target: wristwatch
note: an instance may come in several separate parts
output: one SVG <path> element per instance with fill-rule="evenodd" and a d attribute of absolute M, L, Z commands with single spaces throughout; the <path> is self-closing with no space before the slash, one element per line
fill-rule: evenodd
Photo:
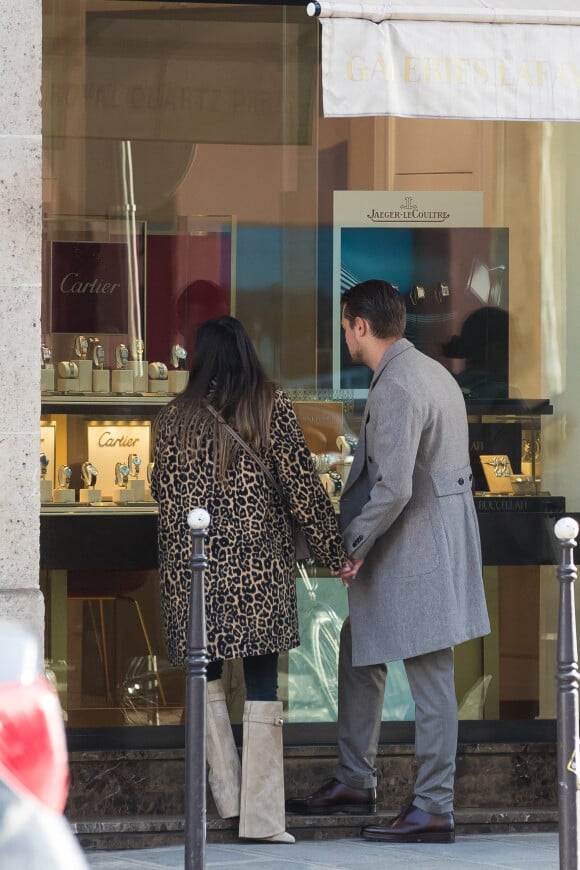
<path fill-rule="evenodd" d="M 96 368 L 101 370 L 104 368 L 105 356 L 105 352 L 103 347 L 100 343 L 96 343 L 93 347 L 93 362 Z"/>
<path fill-rule="evenodd" d="M 96 467 L 88 461 L 84 461 L 81 467 L 81 471 L 83 480 L 87 488 L 95 488 L 97 477 L 98 472 Z"/>
<path fill-rule="evenodd" d="M 59 488 L 64 489 L 68 489 L 72 472 L 71 468 L 67 465 L 61 465 L 58 469 L 57 476 Z"/>
<path fill-rule="evenodd" d="M 131 341 L 131 353 L 134 360 L 140 361 L 143 359 L 144 353 L 144 342 L 142 338 L 136 338 Z"/>
<path fill-rule="evenodd" d="M 115 481 L 117 485 L 121 487 L 126 488 L 128 484 L 128 479 L 130 471 L 129 467 L 125 464 L 117 461 L 115 468 Z"/>
<path fill-rule="evenodd" d="M 41 344 L 41 367 L 44 368 L 51 363 L 52 356 L 52 352 L 51 348 L 44 344 Z"/>
<path fill-rule="evenodd" d="M 185 370 L 186 366 L 187 350 L 182 346 L 177 344 L 172 347 L 170 356 L 172 365 L 179 370 Z"/>
<path fill-rule="evenodd" d="M 62 361 L 58 363 L 58 373 L 61 378 L 68 379 L 73 379 L 78 377 L 78 366 L 76 362 L 72 361 Z"/>
<path fill-rule="evenodd" d="M 135 453 L 131 453 L 128 458 L 127 466 L 129 467 L 129 471 L 131 475 L 136 479 L 139 477 L 140 467 L 142 461 L 140 457 Z"/>
<path fill-rule="evenodd" d="M 76 356 L 80 359 L 85 360 L 87 356 L 89 344 L 88 339 L 82 335 L 77 335 L 74 340 L 74 352 Z"/>
<path fill-rule="evenodd" d="M 125 344 L 121 343 L 122 344 L 117 345 L 115 351 L 115 355 L 116 365 L 118 369 L 125 369 L 129 360 L 129 350 Z"/>
<path fill-rule="evenodd" d="M 49 459 L 45 453 L 40 453 L 40 473 L 41 479 L 46 479 L 46 476 L 49 463 Z"/>
<path fill-rule="evenodd" d="M 150 363 L 148 368 L 149 376 L 152 380 L 162 380 L 167 379 L 168 375 L 167 367 L 164 363 L 160 362 L 154 362 Z"/>

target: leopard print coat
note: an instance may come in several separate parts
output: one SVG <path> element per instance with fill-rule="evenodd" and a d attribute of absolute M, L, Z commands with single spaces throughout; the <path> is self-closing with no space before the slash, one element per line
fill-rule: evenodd
<path fill-rule="evenodd" d="M 214 445 L 211 433 L 203 439 L 194 455 L 183 455 L 174 436 L 176 407 L 169 405 L 161 413 L 157 422 L 151 490 L 159 505 L 158 542 L 163 623 L 168 654 L 172 665 L 183 666 L 186 652 L 190 583 L 191 538 L 187 524 L 188 513 L 197 506 L 206 509 L 211 516 L 205 550 L 209 562 L 205 574 L 207 648 L 209 661 L 222 660 L 283 651 L 299 645 L 293 540 L 288 514 L 264 472 L 242 448 L 224 482 L 213 475 Z M 312 464 L 309 451 L 289 397 L 280 390 L 276 391 L 270 431 L 271 447 L 259 454 L 281 486 L 317 560 L 332 570 L 339 570 L 346 563 L 346 554 L 332 504 Z"/>

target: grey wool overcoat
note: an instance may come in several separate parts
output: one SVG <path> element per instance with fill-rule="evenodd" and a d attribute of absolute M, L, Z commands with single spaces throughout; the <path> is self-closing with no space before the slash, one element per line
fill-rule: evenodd
<path fill-rule="evenodd" d="M 386 351 L 373 376 L 352 467 L 341 500 L 341 520 L 348 554 L 365 560 L 348 593 L 353 643 L 353 665 L 360 666 L 403 659 L 446 648 L 488 633 L 490 629 L 483 587 L 480 538 L 472 493 L 472 475 L 469 460 L 467 419 L 464 398 L 454 378 L 443 366 L 420 352 L 406 339 L 399 339 Z"/>

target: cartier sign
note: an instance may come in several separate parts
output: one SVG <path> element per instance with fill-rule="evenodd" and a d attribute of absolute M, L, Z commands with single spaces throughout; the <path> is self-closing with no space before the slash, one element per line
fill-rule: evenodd
<path fill-rule="evenodd" d="M 88 444 L 88 459 L 98 470 L 97 487 L 102 490 L 103 496 L 106 500 L 111 496 L 115 482 L 115 467 L 118 462 L 130 466 L 128 459 L 131 453 L 136 454 L 141 460 L 141 476 L 145 475 L 145 470 L 150 458 L 150 423 L 113 421 L 106 424 L 90 423 L 87 428 Z"/>
<path fill-rule="evenodd" d="M 50 264 L 52 332 L 66 333 L 127 334 L 130 301 L 129 254 L 127 244 L 120 242 L 76 242 L 54 241 L 51 246 L 51 260 Z"/>

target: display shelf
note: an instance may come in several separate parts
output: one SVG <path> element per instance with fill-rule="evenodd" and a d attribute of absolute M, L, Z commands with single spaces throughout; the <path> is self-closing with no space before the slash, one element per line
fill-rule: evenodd
<path fill-rule="evenodd" d="M 530 513 L 551 515 L 563 514 L 565 510 L 565 498 L 561 496 L 542 495 L 530 496 L 482 494 L 475 493 L 475 503 L 476 509 L 480 514 L 509 513 Z"/>
<path fill-rule="evenodd" d="M 116 414 L 138 410 L 157 409 L 164 406 L 176 396 L 172 394 L 108 394 L 104 395 L 87 393 L 83 394 L 56 394 L 43 394 L 41 400 L 41 409 L 43 413 L 92 413 L 97 414 L 112 413 Z"/>
<path fill-rule="evenodd" d="M 117 514 L 124 517 L 129 516 L 158 515 L 157 503 L 117 505 L 112 503 L 83 504 L 77 502 L 69 505 L 62 505 L 46 503 L 41 506 L 40 513 L 41 517 L 46 516 L 61 516 L 65 517 L 76 516 L 88 518 L 99 516 L 109 516 Z"/>
<path fill-rule="evenodd" d="M 87 547 L 96 557 L 100 566 L 157 567 L 156 539 L 158 507 L 154 502 L 119 505 L 107 501 L 94 504 L 42 505 L 40 510 L 41 530 L 41 562 L 44 567 L 72 568 L 82 566 L 86 559 Z M 554 564 L 558 559 L 553 537 L 553 522 L 566 512 L 565 498 L 541 491 L 541 474 L 537 475 L 535 495 L 500 494 L 478 491 L 485 488 L 485 480 L 474 496 L 480 530 L 484 564 Z M 482 453 L 513 453 L 512 459 L 518 467 L 522 437 L 530 431 L 539 437 L 541 417 L 554 413 L 549 399 L 518 399 L 468 400 L 465 407 L 469 416 L 472 466 L 476 466 Z M 83 394 L 43 394 L 42 399 L 43 414 L 67 414 L 80 419 L 90 414 L 98 416 L 153 416 L 172 399 L 173 395 L 142 394 L 102 395 L 87 393 Z"/>
<path fill-rule="evenodd" d="M 529 416 L 553 415 L 553 407 L 548 399 L 504 398 L 495 398 L 493 399 L 466 399 L 466 407 L 468 416 L 495 416 L 505 418 L 514 417 L 519 418 Z"/>

